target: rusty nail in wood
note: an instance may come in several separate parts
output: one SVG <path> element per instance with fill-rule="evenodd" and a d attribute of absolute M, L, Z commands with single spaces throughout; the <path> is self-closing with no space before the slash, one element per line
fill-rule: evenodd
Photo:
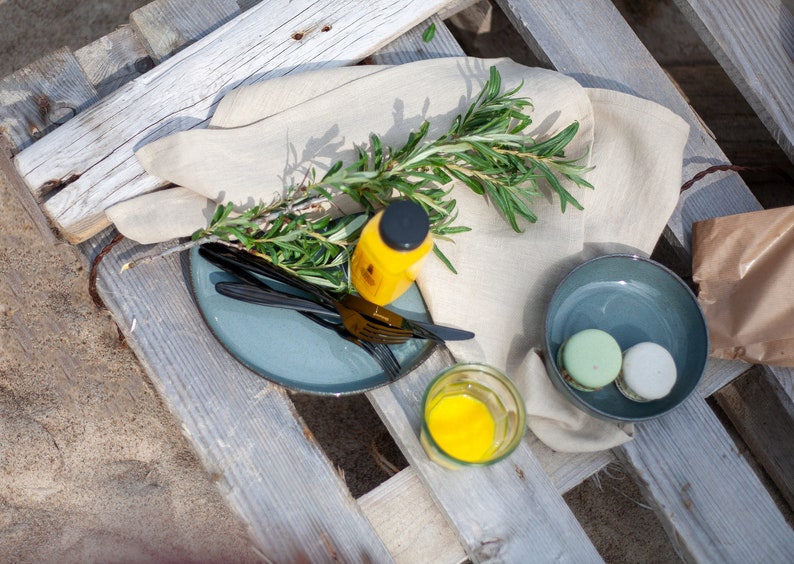
<path fill-rule="evenodd" d="M 50 109 L 50 101 L 46 95 L 38 95 L 35 99 L 35 104 L 39 110 L 39 111 L 42 116 L 46 116 Z"/>

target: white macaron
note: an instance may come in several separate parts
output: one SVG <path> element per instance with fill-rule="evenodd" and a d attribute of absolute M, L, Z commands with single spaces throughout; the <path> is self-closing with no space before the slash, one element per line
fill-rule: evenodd
<path fill-rule="evenodd" d="M 677 379 L 677 371 L 674 359 L 667 349 L 653 342 L 642 342 L 631 347 L 624 351 L 621 371 L 615 382 L 619 390 L 629 399 L 640 402 L 645 402 L 660 399 L 668 395 L 674 386 Z"/>

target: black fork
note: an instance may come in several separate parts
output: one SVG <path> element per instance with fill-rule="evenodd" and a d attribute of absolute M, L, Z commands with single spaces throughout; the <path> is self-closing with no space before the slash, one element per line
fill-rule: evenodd
<path fill-rule="evenodd" d="M 336 332 L 342 338 L 360 347 L 376 361 L 391 381 L 395 381 L 400 377 L 401 366 L 394 355 L 392 350 L 387 346 L 381 343 L 370 342 L 358 338 L 348 331 L 344 326 L 330 322 L 315 314 L 303 312 L 304 315 L 318 324 Z"/>
<path fill-rule="evenodd" d="M 401 367 L 392 350 L 384 343 L 366 341 L 355 336 L 342 325 L 335 324 L 313 313 L 307 312 L 299 312 L 303 315 L 321 326 L 335 331 L 337 335 L 362 348 L 381 368 L 391 381 L 395 381 L 400 377 Z M 269 286 L 230 257 L 221 249 L 217 252 L 206 244 L 198 248 L 200 256 L 227 272 L 233 275 L 243 282 L 272 293 L 277 294 L 281 293 Z"/>

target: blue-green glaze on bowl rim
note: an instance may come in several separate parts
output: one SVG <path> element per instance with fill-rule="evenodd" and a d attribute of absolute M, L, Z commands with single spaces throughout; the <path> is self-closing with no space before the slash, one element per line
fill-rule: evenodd
<path fill-rule="evenodd" d="M 223 280 L 234 280 L 233 276 L 214 266 L 199 255 L 196 247 L 189 252 L 190 285 L 198 308 L 205 322 L 215 337 L 233 357 L 254 372 L 270 381 L 295 391 L 323 395 L 346 395 L 364 392 L 393 382 L 360 347 L 341 338 L 332 331 L 319 326 L 297 312 L 247 303 L 217 294 L 214 284 Z M 390 347 L 403 368 L 401 375 L 406 374 L 430 355 L 435 344 L 428 340 L 412 339 L 405 343 Z M 431 321 L 419 289 L 415 285 L 389 307 L 407 317 L 419 320 Z"/>
<path fill-rule="evenodd" d="M 560 282 L 549 304 L 546 315 L 544 351 L 547 371 L 553 384 L 568 400 L 587 413 L 605 419 L 627 421 L 643 421 L 663 415 L 682 403 L 698 386 L 707 362 L 709 346 L 707 326 L 702 311 L 694 294 L 678 276 L 666 267 L 650 259 L 630 254 L 615 254 L 594 258 L 576 267 Z M 588 328 L 597 328 L 610 333 L 624 350 L 640 342 L 653 341 L 666 348 L 674 358 L 678 373 L 678 379 L 671 393 L 663 399 L 647 402 L 635 402 L 623 396 L 613 383 L 596 392 L 584 392 L 575 389 L 564 381 L 556 364 L 557 352 L 564 341 L 573 334 Z"/>

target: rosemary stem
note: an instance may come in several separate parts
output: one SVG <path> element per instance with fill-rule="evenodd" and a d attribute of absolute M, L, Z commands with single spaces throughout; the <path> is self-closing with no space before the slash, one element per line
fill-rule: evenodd
<path fill-rule="evenodd" d="M 533 107 L 528 99 L 516 96 L 521 86 L 503 92 L 499 71 L 492 66 L 488 80 L 465 114 L 458 116 L 446 132 L 433 140 L 426 139 L 430 126 L 428 122 L 409 134 L 402 148 L 385 147 L 380 137 L 371 134 L 369 147 L 357 146 L 357 159 L 352 163 L 335 162 L 320 180 L 311 168 L 300 184 L 289 188 L 284 196 L 269 204 L 260 204 L 235 214 L 231 203 L 220 204 L 208 226 L 194 233 L 193 240 L 158 254 L 125 264 L 122 271 L 212 240 L 243 248 L 316 283 L 341 288 L 346 287 L 345 264 L 367 216 L 396 198 L 410 199 L 422 205 L 430 217 L 433 236 L 443 238 L 469 229 L 453 224 L 457 217 L 456 202 L 451 191 L 452 182 L 459 182 L 493 203 L 513 230 L 521 232 L 520 218 L 532 224 L 537 218 L 530 208 L 532 201 L 539 193 L 538 181 L 548 182 L 559 197 L 563 213 L 567 204 L 582 208 L 562 182 L 593 188 L 582 176 L 590 169 L 578 163 L 582 156 L 564 156 L 564 150 L 577 134 L 579 122 L 574 122 L 548 139 L 538 141 L 524 132 L 533 120 L 525 111 Z M 328 213 L 311 214 L 336 206 L 337 196 L 346 196 L 366 213 L 344 216 L 333 221 Z M 449 262 L 437 248 L 435 253 L 449 266 Z"/>
<path fill-rule="evenodd" d="M 120 272 L 142 265 L 150 263 L 158 259 L 166 257 L 174 253 L 181 252 L 206 243 L 214 242 L 218 242 L 234 246 L 236 245 L 223 240 L 219 237 L 214 235 L 210 235 L 202 238 L 188 241 L 168 248 L 158 253 L 145 256 L 141 258 L 130 261 L 122 265 Z"/>

